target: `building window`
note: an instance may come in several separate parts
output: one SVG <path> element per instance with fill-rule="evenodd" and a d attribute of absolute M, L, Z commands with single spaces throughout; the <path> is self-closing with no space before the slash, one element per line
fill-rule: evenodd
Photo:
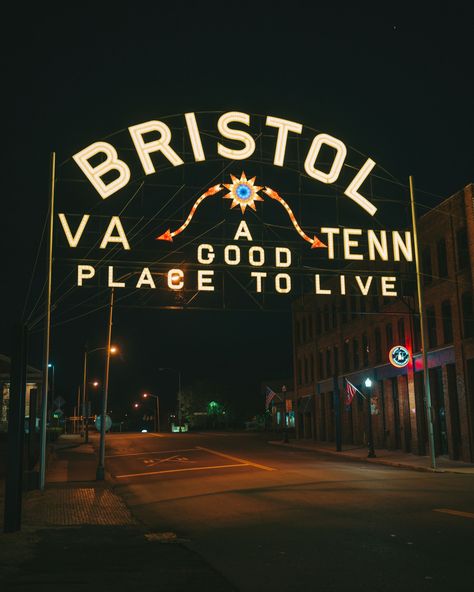
<path fill-rule="evenodd" d="M 332 304 L 332 329 L 336 329 L 337 327 L 337 306 L 335 301 L 333 301 Z"/>
<path fill-rule="evenodd" d="M 391 348 L 394 344 L 393 332 L 393 328 L 391 323 L 390 323 L 386 325 L 386 338 L 387 350 Z"/>
<path fill-rule="evenodd" d="M 347 309 L 347 305 L 346 300 L 343 300 L 341 306 L 341 324 L 346 324 L 348 320 Z"/>
<path fill-rule="evenodd" d="M 463 227 L 457 230 L 456 237 L 457 250 L 458 268 L 461 270 L 467 268 L 469 265 L 469 253 L 467 235 L 467 227 Z"/>
<path fill-rule="evenodd" d="M 295 327 L 296 337 L 296 341 L 298 344 L 301 343 L 301 342 L 300 323 L 299 322 L 297 319 Z"/>
<path fill-rule="evenodd" d="M 311 353 L 310 360 L 310 382 L 314 382 L 314 359 L 312 354 Z"/>
<path fill-rule="evenodd" d="M 399 344 L 404 345 L 405 345 L 406 341 L 405 332 L 405 319 L 401 317 L 398 321 L 398 340 Z"/>
<path fill-rule="evenodd" d="M 432 264 L 430 248 L 428 247 L 423 250 L 422 255 L 422 263 L 423 285 L 427 285 L 431 284 L 432 280 Z"/>
<path fill-rule="evenodd" d="M 375 312 L 379 312 L 379 296 L 377 295 L 373 295 L 371 299 L 372 303 L 371 301 L 372 311 Z"/>
<path fill-rule="evenodd" d="M 362 295 L 360 298 L 359 302 L 360 310 L 361 315 L 364 315 L 366 312 L 366 297 Z"/>
<path fill-rule="evenodd" d="M 327 331 L 329 330 L 329 310 L 327 304 L 324 308 L 324 330 Z"/>
<path fill-rule="evenodd" d="M 368 339 L 366 334 L 363 334 L 362 339 L 362 351 L 363 367 L 367 367 L 369 364 L 369 346 Z"/>
<path fill-rule="evenodd" d="M 302 322 L 302 338 L 304 344 L 307 340 L 307 318 L 305 317 L 303 317 Z"/>
<path fill-rule="evenodd" d="M 376 327 L 375 330 L 374 334 L 375 340 L 375 362 L 379 364 L 382 360 L 382 350 L 381 337 L 381 333 L 380 328 Z"/>
<path fill-rule="evenodd" d="M 301 361 L 302 360 L 298 359 L 297 367 L 298 377 L 298 385 L 301 385 L 302 383 L 302 372 Z"/>
<path fill-rule="evenodd" d="M 327 377 L 331 376 L 331 351 L 332 350 L 328 349 L 326 351 L 326 375 Z"/>
<path fill-rule="evenodd" d="M 336 346 L 334 346 L 333 351 L 333 357 L 334 371 L 334 375 L 337 376 L 338 376 L 339 372 L 339 364 L 338 351 L 338 347 Z"/>
<path fill-rule="evenodd" d="M 421 350 L 421 331 L 420 320 L 419 315 L 416 315 L 413 320 L 414 343 L 414 351 L 416 352 Z"/>
<path fill-rule="evenodd" d="M 308 361 L 306 357 L 304 359 L 304 384 L 307 384 L 308 382 Z"/>
<path fill-rule="evenodd" d="M 444 343 L 451 343 L 453 340 L 452 315 L 451 309 L 451 305 L 450 301 L 443 301 L 441 305 L 441 309 L 443 329 L 443 333 Z"/>
<path fill-rule="evenodd" d="M 436 322 L 435 311 L 434 307 L 430 307 L 426 309 L 426 313 L 428 336 L 428 347 L 432 348 L 437 346 L 437 341 Z"/>
<path fill-rule="evenodd" d="M 351 294 L 350 297 L 350 302 L 351 312 L 350 310 L 351 315 L 351 319 L 353 319 L 357 318 L 357 299 L 355 295 L 356 294 Z"/>
<path fill-rule="evenodd" d="M 322 327 L 321 320 L 321 313 L 320 309 L 317 309 L 316 314 L 315 321 L 316 319 L 316 334 L 319 335 L 320 335 Z"/>
<path fill-rule="evenodd" d="M 464 338 L 474 337 L 474 320 L 473 301 L 472 292 L 467 292 L 462 295 L 462 304 L 463 324 L 463 328 Z"/>
<path fill-rule="evenodd" d="M 359 368 L 360 364 L 359 353 L 359 347 L 358 340 L 354 338 L 353 343 L 353 362 L 354 368 L 355 370 Z"/>
<path fill-rule="evenodd" d="M 319 375 L 321 379 L 324 378 L 324 372 L 323 355 L 322 351 L 319 351 L 318 357 Z"/>
<path fill-rule="evenodd" d="M 439 277 L 444 278 L 448 276 L 447 256 L 446 247 L 446 242 L 444 237 L 437 242 L 437 251 L 438 271 Z"/>
<path fill-rule="evenodd" d="M 347 338 L 344 342 L 343 351 L 343 355 L 344 371 L 348 371 L 350 368 L 350 346 L 349 341 Z"/>
<path fill-rule="evenodd" d="M 313 319 L 312 315 L 309 315 L 308 318 L 308 336 L 309 340 L 312 340 L 313 338 Z"/>

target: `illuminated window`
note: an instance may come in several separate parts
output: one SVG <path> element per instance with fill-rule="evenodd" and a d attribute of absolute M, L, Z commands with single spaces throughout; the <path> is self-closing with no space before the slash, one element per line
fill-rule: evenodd
<path fill-rule="evenodd" d="M 451 305 L 450 301 L 443 301 L 441 307 L 442 320 L 443 328 L 443 335 L 444 343 L 451 343 L 453 340 L 452 314 L 451 309 Z"/>

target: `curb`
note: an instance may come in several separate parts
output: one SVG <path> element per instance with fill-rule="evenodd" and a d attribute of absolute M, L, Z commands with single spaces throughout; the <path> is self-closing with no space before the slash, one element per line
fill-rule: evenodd
<path fill-rule="evenodd" d="M 467 474 L 462 470 L 437 468 L 434 469 L 430 467 L 417 466 L 406 463 L 381 459 L 374 459 L 355 456 L 342 452 L 320 448 L 310 448 L 291 443 L 287 444 L 277 441 L 268 441 L 269 444 L 279 446 L 310 452 L 325 454 L 342 458 L 357 462 L 363 462 L 372 464 L 376 464 L 412 470 L 420 472 L 439 473 Z"/>

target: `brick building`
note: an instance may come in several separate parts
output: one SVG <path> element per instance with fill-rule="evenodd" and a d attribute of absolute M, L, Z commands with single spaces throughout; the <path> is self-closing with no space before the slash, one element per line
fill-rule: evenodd
<path fill-rule="evenodd" d="M 371 378 L 372 415 L 375 446 L 420 454 L 427 454 L 427 432 L 419 323 L 417 312 L 416 291 L 413 287 L 414 266 L 410 263 L 406 270 L 412 286 L 399 298 L 308 295 L 293 304 L 294 355 L 297 437 L 325 441 L 335 441 L 337 425 L 341 427 L 343 444 L 364 445 L 367 441 L 366 429 L 368 412 L 367 400 L 357 394 L 350 406 L 343 405 L 345 377 L 365 393 L 364 379 Z M 418 227 L 428 342 L 427 347 L 432 399 L 436 454 L 469 462 L 474 462 L 474 321 L 473 298 L 474 254 L 474 186 L 471 184 L 420 217 Z M 404 368 L 397 368 L 388 363 L 388 353 L 393 345 L 404 345 L 412 354 L 412 362 Z"/>

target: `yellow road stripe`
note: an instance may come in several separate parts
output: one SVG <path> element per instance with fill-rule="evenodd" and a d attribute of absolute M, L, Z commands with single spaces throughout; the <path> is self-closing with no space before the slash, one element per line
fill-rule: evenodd
<path fill-rule="evenodd" d="M 432 511 L 449 514 L 453 515 L 467 518 L 474 519 L 474 513 L 460 511 L 456 510 L 446 509 L 435 509 Z"/>
<path fill-rule="evenodd" d="M 240 459 L 240 458 L 229 455 L 203 447 L 197 446 L 196 448 L 228 459 L 246 464 L 263 470 L 270 471 L 276 470 L 275 468 L 267 467 L 267 466 L 254 463 L 248 460 Z"/>
<path fill-rule="evenodd" d="M 189 448 L 187 449 L 171 450 L 153 451 L 149 451 L 132 453 L 128 453 L 112 455 L 106 455 L 106 458 L 114 458 L 130 456 L 147 455 L 161 454 L 172 453 L 192 451 L 196 451 L 196 448 Z"/>
<path fill-rule="evenodd" d="M 148 435 L 161 438 L 165 437 L 165 435 L 164 434 L 150 433 Z"/>
<path fill-rule="evenodd" d="M 237 464 L 232 464 L 215 466 L 197 467 L 178 469 L 165 470 L 150 472 L 139 473 L 123 475 L 116 475 L 115 478 L 124 478 L 155 475 L 166 473 L 175 473 L 180 472 L 195 471 L 217 469 L 248 466 L 248 463 L 241 463 Z"/>

